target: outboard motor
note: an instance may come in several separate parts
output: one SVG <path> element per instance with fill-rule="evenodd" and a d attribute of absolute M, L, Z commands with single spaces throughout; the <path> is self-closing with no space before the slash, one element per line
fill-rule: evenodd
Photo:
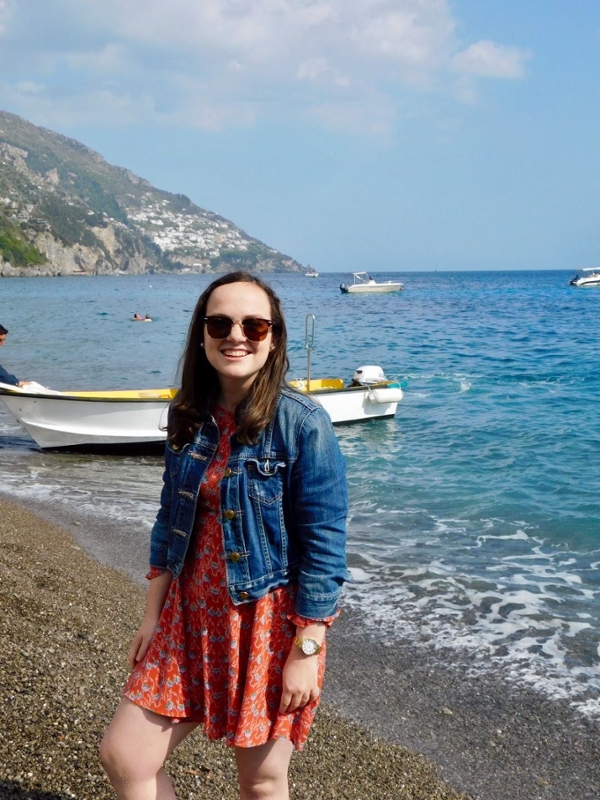
<path fill-rule="evenodd" d="M 381 367 L 374 365 L 368 365 L 357 368 L 352 379 L 352 385 L 357 386 L 367 386 L 380 383 L 386 381 L 386 377 Z"/>

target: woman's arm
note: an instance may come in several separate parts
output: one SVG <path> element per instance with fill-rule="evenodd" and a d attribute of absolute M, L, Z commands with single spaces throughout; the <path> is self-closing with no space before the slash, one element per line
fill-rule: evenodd
<path fill-rule="evenodd" d="M 135 635 L 130 648 L 129 655 L 130 668 L 133 669 L 136 663 L 142 660 L 146 653 L 157 626 L 167 596 L 172 582 L 173 576 L 170 570 L 166 570 L 150 580 L 148 590 L 145 613 L 142 622 Z"/>
<path fill-rule="evenodd" d="M 280 713 L 290 713 L 317 699 L 320 692 L 318 684 L 318 655 L 305 655 L 295 643 L 289 654 L 283 671 L 282 686 L 282 696 L 280 706 Z M 297 626 L 296 634 L 304 638 L 314 639 L 319 645 L 323 644 L 327 627 L 325 623 L 313 622 L 304 627 Z"/>

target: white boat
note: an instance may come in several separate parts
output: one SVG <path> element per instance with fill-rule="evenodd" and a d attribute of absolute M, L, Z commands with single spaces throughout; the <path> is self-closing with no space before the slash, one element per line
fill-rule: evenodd
<path fill-rule="evenodd" d="M 305 277 L 312 278 L 318 278 L 319 274 L 314 268 L 309 265 L 305 273 L 304 272 Z"/>
<path fill-rule="evenodd" d="M 600 267 L 593 267 L 591 268 L 584 268 L 581 270 L 583 274 L 581 276 L 577 275 L 569 281 L 569 284 L 581 288 L 600 286 Z"/>
<path fill-rule="evenodd" d="M 0 382 L 0 398 L 22 426 L 41 448 L 100 447 L 104 446 L 121 447 L 157 444 L 165 441 L 168 405 L 175 394 L 175 389 L 113 391 L 89 391 L 57 392 L 34 383 L 27 384 L 21 388 Z"/>
<path fill-rule="evenodd" d="M 366 370 L 378 370 L 381 376 L 372 382 L 358 383 L 355 378 L 350 385 L 344 385 L 342 378 L 316 379 L 291 381 L 290 385 L 297 390 L 305 392 L 322 405 L 331 418 L 333 424 L 341 424 L 393 417 L 403 396 L 402 388 L 397 381 L 388 381 L 379 367 L 368 366 L 357 369 L 354 376 Z"/>
<path fill-rule="evenodd" d="M 121 449 L 163 444 L 165 440 L 168 407 L 176 392 L 174 388 L 150 390 L 57 392 L 34 383 L 18 387 L 0 382 L 0 398 L 22 426 L 41 448 Z M 324 407 L 335 424 L 390 417 L 394 416 L 398 403 L 402 398 L 402 390 L 398 382 L 385 380 L 380 368 L 364 367 L 356 371 L 355 377 L 376 368 L 381 371 L 377 374 L 369 373 L 362 384 L 354 380 L 352 385 L 345 387 L 342 379 L 313 379 L 289 382 L 291 386 L 310 395 Z"/>
<path fill-rule="evenodd" d="M 344 293 L 381 293 L 402 291 L 404 287 L 402 283 L 397 281 L 392 281 L 378 282 L 369 276 L 367 272 L 352 273 L 353 277 L 353 283 L 348 285 L 344 283 L 340 284 L 340 290 Z"/>

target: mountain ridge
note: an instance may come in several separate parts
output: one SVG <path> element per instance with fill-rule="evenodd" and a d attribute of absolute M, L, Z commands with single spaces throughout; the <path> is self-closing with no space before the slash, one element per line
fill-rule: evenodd
<path fill-rule="evenodd" d="M 158 189 L 126 168 L 111 165 L 100 154 L 78 141 L 48 129 L 36 126 L 19 116 L 0 110 L 0 277 L 84 274 L 202 273 L 218 273 L 240 268 L 253 272 L 295 272 L 304 270 L 298 262 L 252 237 L 220 215 L 197 206 L 187 196 Z"/>

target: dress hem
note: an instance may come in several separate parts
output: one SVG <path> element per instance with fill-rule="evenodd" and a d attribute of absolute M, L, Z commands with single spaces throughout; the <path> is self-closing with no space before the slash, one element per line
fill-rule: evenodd
<path fill-rule="evenodd" d="M 300 753 L 304 748 L 306 741 L 304 737 L 300 738 L 292 736 L 288 736 L 283 733 L 274 733 L 267 736 L 263 742 L 243 744 L 235 739 L 235 737 L 230 737 L 225 733 L 218 735 L 212 735 L 206 730 L 204 718 L 200 719 L 196 719 L 188 716 L 183 717 L 175 715 L 161 714 L 146 706 L 123 691 L 122 696 L 137 706 L 154 714 L 164 719 L 170 720 L 172 724 L 189 723 L 195 724 L 203 729 L 203 733 L 207 740 L 215 742 L 225 740 L 226 747 L 239 747 L 245 749 L 264 745 L 273 740 L 283 739 L 291 742 L 295 749 Z"/>

